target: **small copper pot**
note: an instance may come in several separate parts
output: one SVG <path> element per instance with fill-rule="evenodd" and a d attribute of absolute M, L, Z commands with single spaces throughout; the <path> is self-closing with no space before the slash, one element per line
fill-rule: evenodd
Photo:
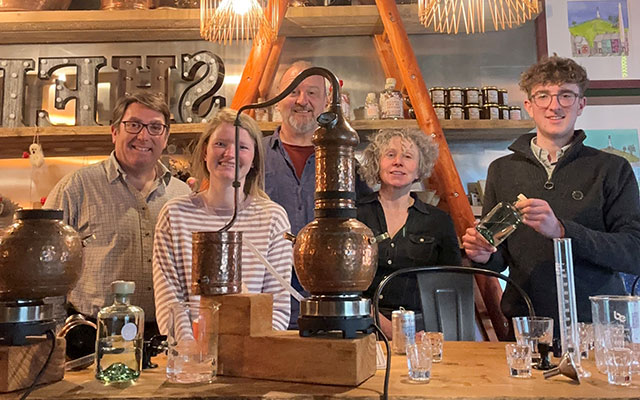
<path fill-rule="evenodd" d="M 8 227 L 0 237 L 0 301 L 9 301 L 39 299 L 56 296 L 65 296 L 73 287 L 79 278 L 82 267 L 82 243 L 78 234 L 73 228 L 62 221 L 63 214 L 61 210 L 41 209 L 43 210 L 18 210 L 14 217 L 14 223 Z"/>

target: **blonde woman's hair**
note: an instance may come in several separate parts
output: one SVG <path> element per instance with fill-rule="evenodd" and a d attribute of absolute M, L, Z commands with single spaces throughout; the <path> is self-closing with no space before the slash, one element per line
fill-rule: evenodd
<path fill-rule="evenodd" d="M 265 198 L 268 198 L 264 190 L 264 151 L 262 143 L 262 132 L 254 119 L 245 114 L 240 114 L 240 127 L 246 130 L 254 143 L 254 156 L 252 166 L 246 177 L 243 192 L 248 195 Z M 209 140 L 214 132 L 225 123 L 233 126 L 237 115 L 237 111 L 230 108 L 224 108 L 219 111 L 207 125 L 204 131 L 199 138 L 193 152 L 191 165 L 192 173 L 201 183 L 204 179 L 209 179 L 209 172 L 206 164 L 205 155 Z"/>
<path fill-rule="evenodd" d="M 363 152 L 363 157 L 359 172 L 361 176 L 370 188 L 380 183 L 380 160 L 383 153 L 389 145 L 392 138 L 399 137 L 404 141 L 408 141 L 414 144 L 418 150 L 419 160 L 417 177 L 416 181 L 420 181 L 430 176 L 438 156 L 438 147 L 430 135 L 426 135 L 422 131 L 415 129 L 382 129 L 372 138 L 370 143 Z"/>

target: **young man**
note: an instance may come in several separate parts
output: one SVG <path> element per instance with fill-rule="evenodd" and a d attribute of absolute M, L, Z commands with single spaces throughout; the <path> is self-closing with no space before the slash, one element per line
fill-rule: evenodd
<path fill-rule="evenodd" d="M 556 337 L 559 330 L 553 238 L 572 238 L 572 245 L 578 320 L 588 322 L 592 320 L 589 296 L 601 294 L 625 294 L 625 289 L 619 272 L 640 273 L 637 255 L 640 251 L 640 206 L 638 185 L 630 165 L 625 159 L 584 145 L 585 132 L 573 129 L 586 104 L 585 91 L 588 84 L 587 72 L 573 60 L 554 56 L 532 66 L 521 76 L 520 87 L 529 97 L 523 104 L 536 123 L 536 133 L 523 135 L 508 148 L 514 153 L 495 160 L 489 167 L 483 210 L 484 215 L 500 201 L 514 202 L 520 192 L 529 199 L 516 202 L 516 207 L 523 213 L 523 224 L 502 244 L 496 249 L 483 239 L 474 228 L 468 228 L 462 239 L 467 256 L 480 267 L 501 271 L 509 267 L 510 276 L 530 295 L 536 315 L 554 317 Z M 527 308 L 512 286 L 507 286 L 502 298 L 501 307 L 506 317 L 527 315 Z"/>
<path fill-rule="evenodd" d="M 99 309 L 113 302 L 110 283 L 115 280 L 135 281 L 136 287 L 130 303 L 144 308 L 146 321 L 145 337 L 156 332 L 152 274 L 152 255 L 154 231 L 159 211 L 168 199 L 191 192 L 186 184 L 172 176 L 159 159 L 168 142 L 170 111 L 162 97 L 144 92 L 119 99 L 114 109 L 111 130 L 115 149 L 107 160 L 81 169 L 61 179 L 48 196 L 44 208 L 64 209 L 64 221 L 78 231 L 81 237 L 95 236 L 83 251 L 83 269 L 80 279 L 69 295 L 70 310 L 79 312 L 89 317 L 95 317 Z"/>

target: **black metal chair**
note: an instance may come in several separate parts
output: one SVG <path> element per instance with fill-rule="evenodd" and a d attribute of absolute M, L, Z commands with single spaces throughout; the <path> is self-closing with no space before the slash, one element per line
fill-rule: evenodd
<path fill-rule="evenodd" d="M 383 289 L 394 277 L 405 274 L 416 273 L 421 299 L 425 330 L 442 332 L 446 340 L 475 340 L 475 314 L 473 284 L 473 274 L 480 274 L 495 277 L 509 282 L 518 292 L 526 303 L 530 317 L 535 315 L 530 298 L 523 289 L 507 276 L 490 270 L 471 267 L 451 266 L 421 266 L 401 269 L 393 272 L 379 283 L 373 298 L 375 320 L 379 327 L 379 299 Z"/>

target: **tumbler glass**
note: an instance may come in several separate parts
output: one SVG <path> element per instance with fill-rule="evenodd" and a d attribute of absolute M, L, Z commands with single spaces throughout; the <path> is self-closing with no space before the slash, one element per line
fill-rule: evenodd
<path fill-rule="evenodd" d="M 505 346 L 507 363 L 509 368 L 509 376 L 516 378 L 531 378 L 531 349 L 529 345 L 525 344 L 510 343 Z"/>
<path fill-rule="evenodd" d="M 208 305 L 203 305 L 198 302 L 181 302 L 171 306 L 170 311 L 171 321 L 169 326 L 168 341 L 167 364 L 166 370 L 168 381 L 176 383 L 212 382 L 217 373 L 218 337 L 219 328 L 218 315 L 219 304 L 215 303 Z"/>

